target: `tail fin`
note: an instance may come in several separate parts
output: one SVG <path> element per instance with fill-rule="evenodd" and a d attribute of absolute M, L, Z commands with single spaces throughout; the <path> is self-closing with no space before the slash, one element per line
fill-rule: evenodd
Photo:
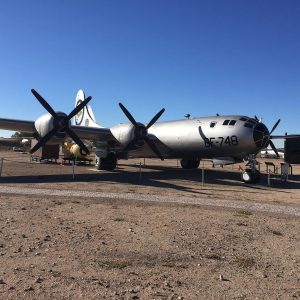
<path fill-rule="evenodd" d="M 91 106 L 87 105 L 75 116 L 75 125 L 79 126 L 94 127 L 101 127 L 101 126 L 97 124 Z M 75 107 L 79 105 L 85 98 L 85 96 L 83 90 L 79 90 L 76 97 Z"/>

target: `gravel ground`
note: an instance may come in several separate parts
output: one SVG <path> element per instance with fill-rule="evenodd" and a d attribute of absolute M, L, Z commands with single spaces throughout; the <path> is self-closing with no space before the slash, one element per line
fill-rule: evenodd
<path fill-rule="evenodd" d="M 174 203 L 207 206 L 211 206 L 241 209 L 273 213 L 284 214 L 296 216 L 300 216 L 300 208 L 280 205 L 275 205 L 263 203 L 254 203 L 243 201 L 233 201 L 208 198 L 177 197 L 171 196 L 145 195 L 141 194 L 127 193 L 118 194 L 120 193 L 98 192 L 94 192 L 78 190 L 64 190 L 27 188 L 21 187 L 0 185 L 0 192 L 4 194 L 38 195 L 42 196 L 65 197 L 69 197 L 73 198 L 77 197 L 90 198 L 101 198 L 125 200 L 145 201 L 165 203 Z"/>
<path fill-rule="evenodd" d="M 265 177 L 260 185 L 250 186 L 239 183 L 240 175 L 236 167 L 213 170 L 207 164 L 205 186 L 201 185 L 201 170 L 185 171 L 176 168 L 176 162 L 165 162 L 149 161 L 140 178 L 137 170 L 138 160 L 129 165 L 123 161 L 116 172 L 94 172 L 90 166 L 76 167 L 76 179 L 72 181 L 72 168 L 67 166 L 40 164 L 28 164 L 28 157 L 13 153 L 4 153 L 9 160 L 5 161 L 0 184 L 0 299 L 215 299 L 300 299 L 300 223 L 299 212 L 300 190 L 298 170 L 287 185 L 274 180 L 271 187 L 267 186 Z"/>

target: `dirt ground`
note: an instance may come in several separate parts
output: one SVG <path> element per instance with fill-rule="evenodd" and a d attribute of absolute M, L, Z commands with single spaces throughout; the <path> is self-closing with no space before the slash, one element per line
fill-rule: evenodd
<path fill-rule="evenodd" d="M 68 165 L 29 163 L 29 155 L 2 151 L 0 157 L 4 158 L 0 180 L 0 299 L 300 299 L 300 217 L 292 214 L 276 214 L 265 211 L 234 209 L 230 207 L 219 207 L 160 202 L 151 202 L 151 198 L 165 196 L 179 200 L 184 198 L 217 200 L 238 202 L 242 200 L 251 203 L 282 206 L 300 209 L 300 167 L 293 166 L 293 174 L 287 183 L 282 183 L 277 175 L 272 175 L 269 187 L 263 160 L 260 168 L 263 172 L 261 184 L 247 185 L 240 181 L 239 165 L 213 169 L 210 162 L 204 162 L 204 184 L 202 184 L 202 170 L 183 170 L 177 167 L 177 161 L 146 160 L 146 165 L 139 174 L 140 160 L 121 161 L 117 170 L 111 172 L 95 170 L 93 166 L 84 165 L 76 166 L 74 180 L 72 173 L 73 167 Z M 62 196 L 26 194 L 25 189 L 43 190 L 76 191 L 103 192 L 103 197 L 75 196 Z M 16 193 L 3 193 L 4 187 L 16 187 Z M 105 197 L 106 193 L 119 193 L 118 200 Z M 127 194 L 137 195 L 137 200 L 125 200 Z M 150 201 L 139 201 L 138 197 L 147 197 Z M 280 161 L 274 160 L 275 166 L 280 166 Z"/>

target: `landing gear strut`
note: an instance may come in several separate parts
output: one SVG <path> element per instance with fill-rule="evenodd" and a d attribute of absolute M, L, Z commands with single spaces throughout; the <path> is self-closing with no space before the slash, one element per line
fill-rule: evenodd
<path fill-rule="evenodd" d="M 260 181 L 260 173 L 258 169 L 257 171 L 257 164 L 258 164 L 253 155 L 248 160 L 247 166 L 249 167 L 242 173 L 242 180 L 246 183 L 256 183 Z"/>

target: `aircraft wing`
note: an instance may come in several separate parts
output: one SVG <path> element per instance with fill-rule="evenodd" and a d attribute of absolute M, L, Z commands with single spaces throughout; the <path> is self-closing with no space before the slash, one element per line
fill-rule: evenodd
<path fill-rule="evenodd" d="M 13 119 L 6 119 L 0 118 L 0 129 L 15 131 L 21 132 L 25 132 L 34 134 L 35 130 L 34 121 L 29 121 Z"/>
<path fill-rule="evenodd" d="M 81 139 L 89 140 L 106 141 L 112 141 L 116 142 L 117 141 L 112 134 L 110 128 L 83 127 L 85 126 L 69 126 Z M 8 119 L 0 118 L 0 129 L 8 130 L 13 131 L 31 133 L 33 138 L 36 132 L 35 125 L 35 121 L 30 121 L 15 119 Z"/>
<path fill-rule="evenodd" d="M 298 134 L 292 134 L 290 135 L 284 135 L 278 136 L 280 135 L 276 136 L 271 136 L 271 139 L 287 139 L 300 138 L 300 135 Z"/>
<path fill-rule="evenodd" d="M 118 142 L 113 135 L 110 129 L 109 128 L 105 128 L 78 126 L 72 126 L 70 127 L 81 139 L 90 140 L 105 141 L 109 142 L 110 141 L 114 142 Z"/>

